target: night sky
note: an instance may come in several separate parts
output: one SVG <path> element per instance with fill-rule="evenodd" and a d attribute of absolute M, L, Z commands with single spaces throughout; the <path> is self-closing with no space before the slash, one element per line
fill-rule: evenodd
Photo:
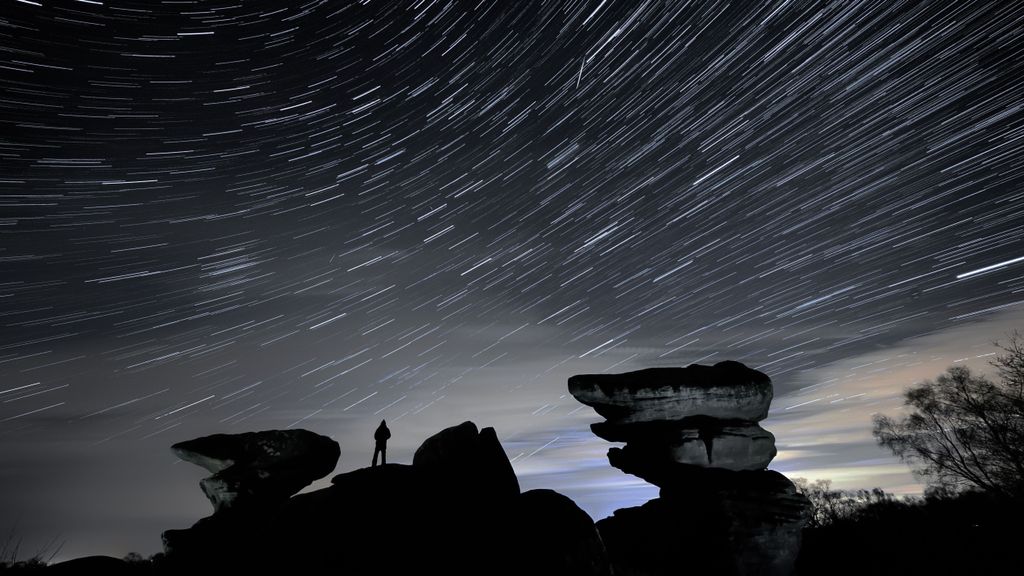
<path fill-rule="evenodd" d="M 394 433 L 388 457 L 406 463 L 425 436 L 465 420 L 495 426 L 525 488 L 551 487 L 570 495 L 596 518 L 655 496 L 657 490 L 610 467 L 588 425 L 600 418 L 567 395 L 566 380 L 572 374 L 739 360 L 772 376 L 776 395 L 766 427 L 777 435 L 780 452 L 772 467 L 793 477 L 832 478 L 838 487 L 921 491 L 908 469 L 871 442 L 871 413 L 897 411 L 901 389 L 959 362 L 985 369 L 996 341 L 1024 323 L 1024 4 L 1016 2 L 431 1 L 4 1 L 0 6 L 0 529 L 23 538 L 26 555 L 52 539 L 65 542 L 59 557 L 158 551 L 160 530 L 185 527 L 211 510 L 197 483 L 207 473 L 172 456 L 171 443 L 210 433 L 301 427 L 331 436 L 343 447 L 338 472 L 369 465 L 374 427 L 385 417 Z"/>

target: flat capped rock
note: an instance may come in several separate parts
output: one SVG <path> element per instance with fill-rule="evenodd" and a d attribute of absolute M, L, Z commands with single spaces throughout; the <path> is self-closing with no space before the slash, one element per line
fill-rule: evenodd
<path fill-rule="evenodd" d="M 200 481 L 201 488 L 213 505 L 216 513 L 227 508 L 282 501 L 293 495 L 309 484 L 333 471 L 340 454 L 340 446 L 333 439 L 302 429 L 274 430 L 236 434 L 216 434 L 178 443 L 171 447 L 173 453 L 181 459 L 199 465 L 215 474 Z"/>
<path fill-rule="evenodd" d="M 734 361 L 725 361 L 711 366 L 692 364 L 684 368 L 678 367 L 651 368 L 618 374 L 586 374 L 569 377 L 569 392 L 579 401 L 590 406 L 612 423 L 649 422 L 663 420 L 679 420 L 700 416 L 722 419 L 756 422 L 766 418 L 773 394 L 771 379 L 765 374 Z"/>

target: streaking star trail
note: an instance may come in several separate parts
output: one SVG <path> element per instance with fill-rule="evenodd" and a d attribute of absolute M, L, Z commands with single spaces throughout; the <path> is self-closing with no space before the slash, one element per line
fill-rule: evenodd
<path fill-rule="evenodd" d="M 525 487 L 557 488 L 598 519 L 654 490 L 606 466 L 605 445 L 586 430 L 595 415 L 578 407 L 565 388 L 569 375 L 738 360 L 772 376 L 777 398 L 769 419 L 781 452 L 772 466 L 790 475 L 832 477 L 839 486 L 915 491 L 914 479 L 870 439 L 870 414 L 897 407 L 902 389 L 959 361 L 984 369 L 993 342 L 1024 323 L 1024 5 L 1011 2 L 687 2 L 223 1 L 195 2 L 18 0 L 0 9 L 0 510 L 28 545 L 60 536 L 64 555 L 153 553 L 164 528 L 188 525 L 209 508 L 194 486 L 201 472 L 179 465 L 168 446 L 203 434 L 304 427 L 340 442 L 339 472 L 369 465 L 376 422 L 385 417 L 393 433 L 389 461 L 407 462 L 423 437 L 467 419 L 496 429 Z"/>

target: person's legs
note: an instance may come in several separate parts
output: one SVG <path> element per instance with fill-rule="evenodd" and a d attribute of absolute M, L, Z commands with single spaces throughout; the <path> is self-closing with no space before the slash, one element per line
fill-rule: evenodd
<path fill-rule="evenodd" d="M 387 463 L 386 462 L 386 447 L 385 447 L 381 449 L 381 461 L 382 465 Z"/>
<path fill-rule="evenodd" d="M 378 446 L 374 451 L 372 462 L 372 467 L 376 467 L 377 465 L 377 460 L 379 451 L 380 453 L 380 449 Z"/>

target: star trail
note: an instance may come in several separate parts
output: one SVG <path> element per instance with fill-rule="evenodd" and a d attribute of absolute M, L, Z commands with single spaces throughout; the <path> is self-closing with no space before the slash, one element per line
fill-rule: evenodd
<path fill-rule="evenodd" d="M 901 389 L 961 361 L 983 369 L 996 341 L 1024 322 L 1024 5 L 1011 2 L 839 2 L 515 1 L 16 1 L 0 6 L 0 510 L 29 541 L 60 536 L 68 554 L 156 552 L 162 529 L 186 526 L 208 512 L 194 471 L 174 459 L 169 444 L 204 434 L 302 426 L 337 439 L 342 448 L 339 472 L 369 465 L 374 426 L 385 417 L 394 432 L 389 458 L 405 462 L 426 435 L 468 419 L 496 429 L 525 487 L 558 488 L 599 518 L 653 490 L 610 467 L 586 425 L 597 417 L 566 394 L 570 374 L 739 360 L 772 376 L 776 395 L 769 422 L 781 451 L 773 467 L 789 474 L 832 476 L 838 486 L 915 490 L 908 471 L 870 441 L 870 414 L 898 407 Z"/>

